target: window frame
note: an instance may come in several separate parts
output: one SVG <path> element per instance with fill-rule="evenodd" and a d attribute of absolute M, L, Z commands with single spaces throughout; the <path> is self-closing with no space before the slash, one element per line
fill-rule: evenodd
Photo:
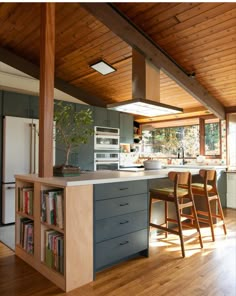
<path fill-rule="evenodd" d="M 205 156 L 206 159 L 221 159 L 222 157 L 222 142 L 221 140 L 222 136 L 221 125 L 221 121 L 219 118 L 219 138 L 220 146 L 219 151 L 220 149 L 220 154 L 214 155 L 206 155 L 205 152 L 205 128 L 206 120 L 211 119 L 215 119 L 215 117 L 213 116 L 209 116 L 207 117 L 203 117 L 199 118 L 199 134 L 200 140 L 199 138 L 200 144 L 200 155 L 201 155 Z"/>
<path fill-rule="evenodd" d="M 199 154 L 205 156 L 206 159 L 221 159 L 222 157 L 222 140 L 221 142 L 222 134 L 221 121 L 219 118 L 219 138 L 220 146 L 219 151 L 220 149 L 220 154 L 216 155 L 205 155 L 205 128 L 206 120 L 212 119 L 216 119 L 216 117 L 212 115 L 208 115 L 208 116 L 199 117 L 198 119 L 199 129 Z M 173 120 L 166 122 L 166 127 L 164 127 L 163 124 L 160 128 L 165 128 L 172 127 L 171 122 Z M 179 127 L 191 125 L 195 125 L 190 123 L 190 124 L 179 125 L 179 126 L 175 124 L 173 127 Z M 159 158 L 165 159 L 170 158 L 169 156 L 163 156 Z M 196 157 L 186 157 L 189 159 L 193 159 Z M 158 126 L 155 126 L 155 128 L 159 128 Z M 168 123 L 171 124 L 168 127 Z M 170 157 L 174 159 L 176 157 Z M 142 127 L 141 125 L 141 129 L 142 131 Z"/>

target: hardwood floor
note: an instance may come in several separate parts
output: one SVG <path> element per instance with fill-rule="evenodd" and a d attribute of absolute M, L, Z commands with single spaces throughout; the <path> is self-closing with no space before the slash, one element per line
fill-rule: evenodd
<path fill-rule="evenodd" d="M 150 238 L 150 254 L 149 258 L 142 258 L 134 259 L 111 268 L 97 274 L 96 281 L 68 293 L 62 291 L 25 263 L 15 256 L 13 252 L 4 245 L 0 243 L 0 296 L 44 296 L 48 295 L 53 296 L 65 295 L 74 296 L 125 296 L 129 295 L 134 296 L 175 296 L 236 296 L 236 210 L 227 209 L 225 212 L 226 224 L 228 233 L 225 237 L 222 227 L 216 228 L 216 241 L 212 242 L 209 228 L 202 229 L 204 249 L 200 249 L 197 240 L 191 243 L 186 243 L 186 258 L 182 258 L 179 243 L 175 236 L 170 235 L 167 242 L 164 236 L 154 237 Z"/>

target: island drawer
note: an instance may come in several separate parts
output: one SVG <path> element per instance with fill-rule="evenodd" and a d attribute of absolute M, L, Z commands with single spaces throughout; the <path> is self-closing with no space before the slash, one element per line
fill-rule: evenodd
<path fill-rule="evenodd" d="M 95 204 L 95 220 L 98 220 L 129 213 L 147 209 L 148 205 L 147 193 L 143 194 L 136 195 L 110 199 L 98 201 Z"/>
<path fill-rule="evenodd" d="M 95 239 L 96 243 L 109 239 L 113 238 L 129 233 L 140 230 L 146 228 L 148 228 L 148 215 L 146 210 L 144 211 L 140 211 L 114 217 L 100 220 L 96 221 Z"/>
<path fill-rule="evenodd" d="M 104 184 L 98 184 L 94 185 L 94 192 L 95 200 L 99 200 L 111 198 L 119 197 L 138 194 L 145 193 L 148 191 L 147 180 L 141 180 L 139 181 L 134 181 L 120 182 Z"/>
<path fill-rule="evenodd" d="M 96 244 L 95 255 L 95 265 L 96 271 L 106 266 L 116 262 L 122 259 L 135 254 L 139 252 L 148 248 L 148 232 L 146 228 L 142 230 L 138 231 L 125 235 L 109 240 Z"/>

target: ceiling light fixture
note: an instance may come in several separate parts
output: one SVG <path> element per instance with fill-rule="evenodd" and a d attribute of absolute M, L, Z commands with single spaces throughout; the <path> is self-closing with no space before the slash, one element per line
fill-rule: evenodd
<path fill-rule="evenodd" d="M 95 63 L 90 65 L 91 69 L 92 68 L 103 75 L 106 75 L 116 71 L 116 69 L 104 61 L 102 60 L 100 60 Z"/>
<path fill-rule="evenodd" d="M 107 109 L 128 113 L 145 116 L 149 117 L 165 115 L 170 114 L 174 114 L 183 112 L 183 109 L 160 103 L 145 99 L 131 99 L 133 100 L 128 100 L 118 103 L 111 104 L 107 105 Z"/>
<path fill-rule="evenodd" d="M 107 105 L 107 108 L 113 110 L 133 114 L 149 117 L 160 116 L 179 113 L 183 112 L 183 109 L 165 104 L 160 103 L 160 69 L 155 68 L 153 65 L 146 61 L 145 57 L 140 53 L 133 48 L 132 55 L 132 99 L 117 103 Z"/>

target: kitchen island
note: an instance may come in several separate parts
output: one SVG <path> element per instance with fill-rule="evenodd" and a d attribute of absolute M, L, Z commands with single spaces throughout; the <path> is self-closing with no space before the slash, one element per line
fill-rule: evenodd
<path fill-rule="evenodd" d="M 119 262 L 138 255 L 148 256 L 149 220 L 148 214 L 149 192 L 150 181 L 167 180 L 168 172 L 173 169 L 156 170 L 139 172 L 113 171 L 82 172 L 80 176 L 74 177 L 64 177 L 40 178 L 36 175 L 16 175 L 16 255 L 21 258 L 65 291 L 69 291 L 94 280 L 96 272 Z M 177 168 L 178 171 L 190 171 L 194 175 L 198 175 L 199 169 Z M 33 207 L 31 213 L 27 212 L 29 207 Z"/>

